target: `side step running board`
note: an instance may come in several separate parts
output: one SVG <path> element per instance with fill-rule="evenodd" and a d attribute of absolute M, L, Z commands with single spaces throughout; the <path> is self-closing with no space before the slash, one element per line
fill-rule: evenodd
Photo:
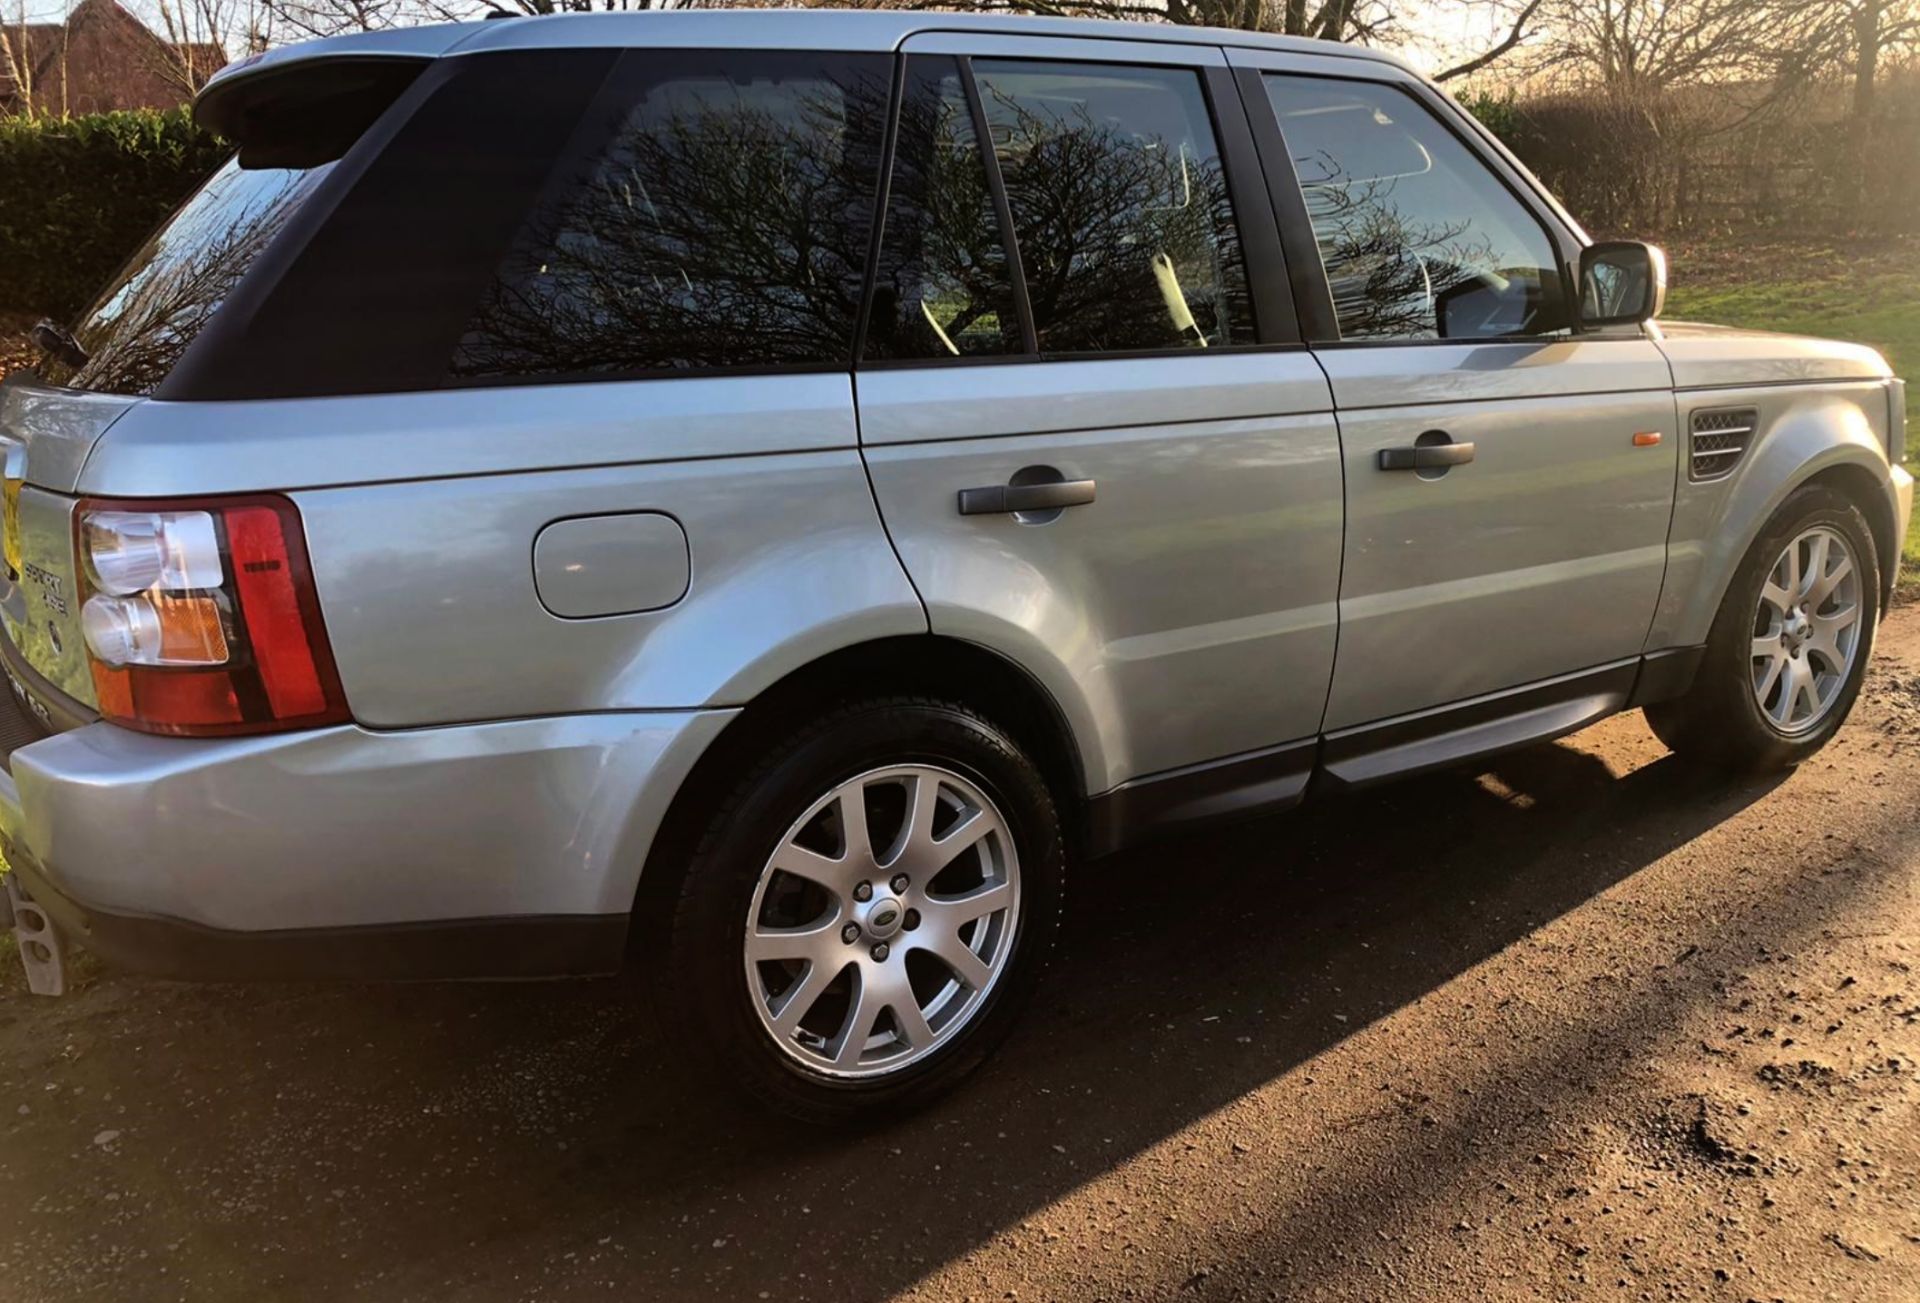
<path fill-rule="evenodd" d="M 1391 721 L 1344 730 L 1326 736 L 1315 785 L 1331 789 L 1358 788 L 1395 778 L 1454 767 L 1467 761 L 1553 740 L 1625 709 L 1633 695 L 1641 663 L 1635 659 Z"/>
<path fill-rule="evenodd" d="M 1688 690 L 1705 648 L 1669 649 L 1419 712 L 1360 725 L 1326 735 L 1136 778 L 1089 799 L 1085 846 L 1089 858 L 1104 855 L 1159 834 L 1263 816 L 1294 806 L 1312 792 L 1350 790 L 1405 776 L 1449 768 L 1559 738 L 1623 710 L 1678 696 Z"/>

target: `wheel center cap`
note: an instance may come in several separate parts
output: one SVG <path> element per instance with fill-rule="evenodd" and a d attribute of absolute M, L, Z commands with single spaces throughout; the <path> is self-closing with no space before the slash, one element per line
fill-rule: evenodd
<path fill-rule="evenodd" d="M 868 936 L 875 940 L 886 940 L 901 930 L 906 908 L 897 898 L 886 894 L 877 894 L 866 906 L 864 912 L 863 929 Z"/>
<path fill-rule="evenodd" d="M 1807 640 L 1811 632 L 1811 622 L 1803 612 L 1795 612 L 1785 625 L 1783 631 L 1783 639 L 1790 650 L 1797 650 L 1799 646 Z"/>

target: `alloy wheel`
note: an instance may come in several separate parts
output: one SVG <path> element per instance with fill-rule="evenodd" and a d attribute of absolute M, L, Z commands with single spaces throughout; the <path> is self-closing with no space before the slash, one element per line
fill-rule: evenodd
<path fill-rule="evenodd" d="M 1860 651 L 1862 627 L 1861 577 L 1847 539 L 1829 526 L 1816 526 L 1801 533 L 1786 546 L 1767 576 L 1754 617 L 1751 651 L 1751 683 L 1758 707 L 1776 729 L 1789 734 L 1804 733 L 1821 723 L 1840 697 Z"/>
<path fill-rule="evenodd" d="M 834 786 L 794 822 L 762 869 L 750 906 L 743 950 L 748 993 L 762 1025 L 782 1051 L 813 1071 L 835 1077 L 867 1077 L 899 1071 L 945 1046 L 978 1012 L 1011 957 L 1020 908 L 1018 858 L 1008 824 L 989 796 L 973 781 L 937 765 L 909 764 L 874 769 Z"/>

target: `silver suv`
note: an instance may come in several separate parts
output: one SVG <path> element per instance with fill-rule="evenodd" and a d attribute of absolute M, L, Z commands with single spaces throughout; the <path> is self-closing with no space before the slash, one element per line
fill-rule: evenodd
<path fill-rule="evenodd" d="M 1832 737 L 1856 696 L 1910 510 L 1902 384 L 1863 346 L 1655 323 L 1666 269 L 1647 245 L 1595 244 L 1488 133 L 1402 63 L 1366 50 L 1196 28 L 918 14 L 756 11 L 522 19 L 357 36 L 280 50 L 224 70 L 195 111 L 239 148 L 70 330 L 44 326 L 42 371 L 5 386 L 5 661 L 15 694 L 0 803 L 13 920 L 36 983 L 57 988 L 65 938 L 129 969 L 176 976 L 531 978 L 644 964 L 680 1037 L 770 1103 L 821 1120 L 928 1097 L 977 1065 L 1009 1030 L 1055 935 L 1066 871 L 1139 839 L 1540 742 L 1634 706 L 1675 749 L 1744 768 L 1791 766 Z"/>

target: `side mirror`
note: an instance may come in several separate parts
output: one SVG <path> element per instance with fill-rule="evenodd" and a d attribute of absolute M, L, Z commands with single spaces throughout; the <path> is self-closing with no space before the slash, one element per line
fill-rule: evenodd
<path fill-rule="evenodd" d="M 1631 240 L 1597 243 L 1584 248 L 1581 258 L 1581 323 L 1587 327 L 1640 324 L 1656 317 L 1663 309 L 1667 283 L 1667 263 L 1663 251 L 1655 246 Z"/>

